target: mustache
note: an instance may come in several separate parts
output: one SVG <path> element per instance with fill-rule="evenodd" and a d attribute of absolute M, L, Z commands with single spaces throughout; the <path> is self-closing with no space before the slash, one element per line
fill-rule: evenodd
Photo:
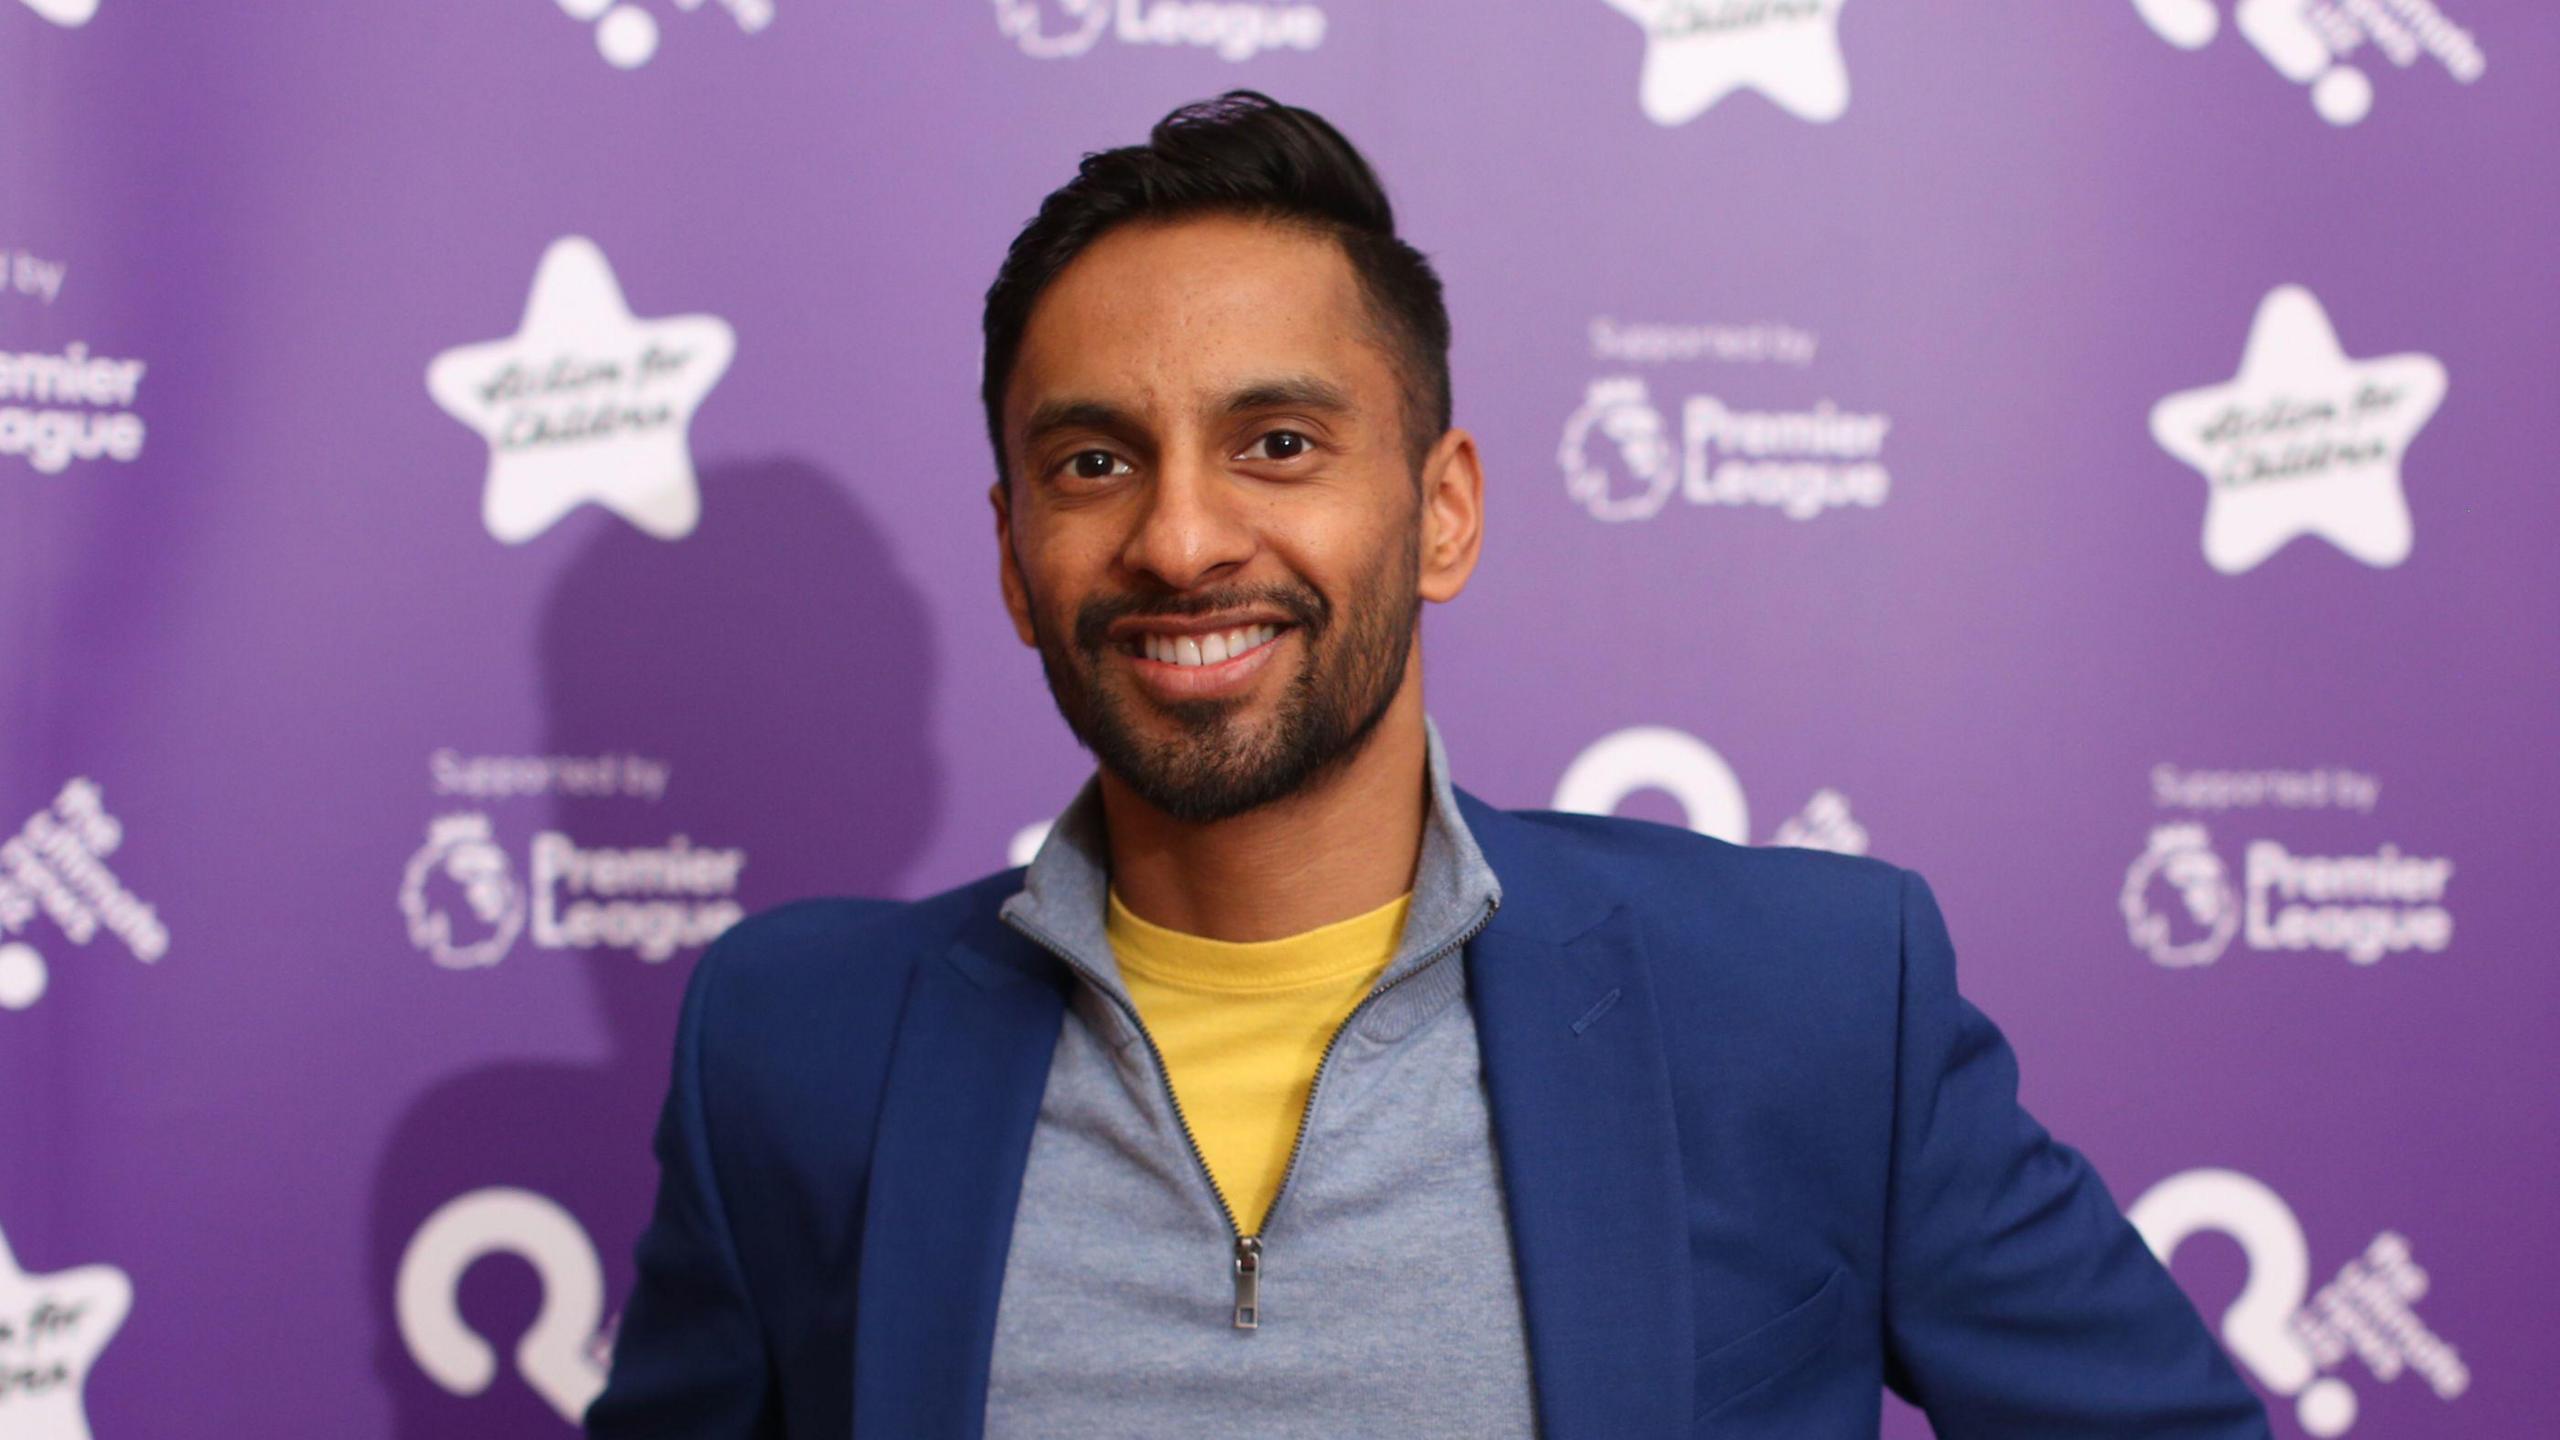
<path fill-rule="evenodd" d="M 1109 596 L 1089 600 L 1078 609 L 1074 628 L 1077 647 L 1089 653 L 1099 653 L 1111 643 L 1107 631 L 1116 623 L 1129 618 L 1193 618 L 1222 611 L 1252 608 L 1279 609 L 1314 639 L 1331 623 L 1332 607 L 1319 593 L 1305 586 L 1264 585 L 1178 593 Z"/>

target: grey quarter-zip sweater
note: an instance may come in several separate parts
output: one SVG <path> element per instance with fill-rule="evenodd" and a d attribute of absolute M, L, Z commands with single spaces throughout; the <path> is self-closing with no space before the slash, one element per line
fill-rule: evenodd
<path fill-rule="evenodd" d="M 1003 1276 L 985 1418 L 987 1440 L 1214 1435 L 1270 1437 L 1441 1436 L 1491 1440 L 1534 1435 L 1534 1408 L 1522 1305 L 1461 952 L 1500 906 L 1500 886 L 1460 817 L 1437 730 L 1429 733 L 1429 802 L 1411 906 L 1397 952 L 1325 1053 L 1290 1162 L 1260 1235 L 1242 1236 L 1209 1178 L 1105 938 L 1107 866 L 1097 788 L 1089 784 L 1056 824 L 1002 918 L 1064 960 L 1081 980 L 1063 1018 L 1028 1155 Z"/>

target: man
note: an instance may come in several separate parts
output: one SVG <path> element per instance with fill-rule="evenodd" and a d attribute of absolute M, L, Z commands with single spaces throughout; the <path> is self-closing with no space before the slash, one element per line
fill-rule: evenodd
<path fill-rule="evenodd" d="M 607 1391 L 587 1416 L 596 1436 L 1539 1436 L 1872 1435 L 1883 1385 L 1915 1400 L 1946 1436 L 2264 1436 L 2261 1409 L 2085 1164 L 2018 1109 L 2010 1051 L 1954 990 L 1951 950 L 1926 887 L 1888 865 L 1809 852 L 1746 849 L 1638 821 L 1497 812 L 1456 790 L 1421 700 L 1419 606 L 1459 594 L 1479 555 L 1484 479 L 1471 436 L 1450 426 L 1446 316 L 1430 266 L 1401 240 L 1367 163 L 1321 118 L 1244 91 L 1169 115 L 1146 144 L 1090 157 L 1016 240 L 987 299 L 985 383 L 1003 600 L 1098 772 L 1029 867 L 915 904 L 809 901 L 744 922 L 706 954 L 689 989 L 658 1151 L 665 1174 Z"/>

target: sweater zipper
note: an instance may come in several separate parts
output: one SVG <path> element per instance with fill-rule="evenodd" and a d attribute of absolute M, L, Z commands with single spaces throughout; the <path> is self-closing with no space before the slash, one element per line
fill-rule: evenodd
<path fill-rule="evenodd" d="M 1096 991 L 1110 1000 L 1124 1015 L 1146 1045 L 1162 1090 L 1197 1168 L 1210 1189 L 1232 1236 L 1231 1270 L 1234 1284 L 1233 1328 L 1246 1331 L 1258 1330 L 1261 1309 L 1259 1291 L 1266 1246 L 1260 1234 L 1246 1235 L 1209 1166 L 1170 1081 L 1169 1068 L 1135 1007 L 1054 939 L 1029 924 L 1008 915 L 1005 922 L 1066 964 Z M 1263 1220 L 1265 1230 L 1287 1192 L 1305 1145 L 1310 1121 L 1327 1070 L 1341 1036 L 1373 1002 L 1468 943 L 1492 921 L 1501 901 L 1493 895 L 1466 929 L 1396 979 L 1370 991 L 1334 1029 L 1319 1060 L 1299 1121 L 1290 1156 Z"/>

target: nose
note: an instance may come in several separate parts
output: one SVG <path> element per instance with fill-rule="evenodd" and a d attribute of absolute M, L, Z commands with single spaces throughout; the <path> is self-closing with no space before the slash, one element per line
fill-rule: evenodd
<path fill-rule="evenodd" d="M 1216 579 L 1246 564 L 1259 544 L 1237 487 L 1216 467 L 1185 459 L 1164 463 L 1153 478 L 1122 551 L 1121 564 L 1174 590 L 1187 590 Z"/>

